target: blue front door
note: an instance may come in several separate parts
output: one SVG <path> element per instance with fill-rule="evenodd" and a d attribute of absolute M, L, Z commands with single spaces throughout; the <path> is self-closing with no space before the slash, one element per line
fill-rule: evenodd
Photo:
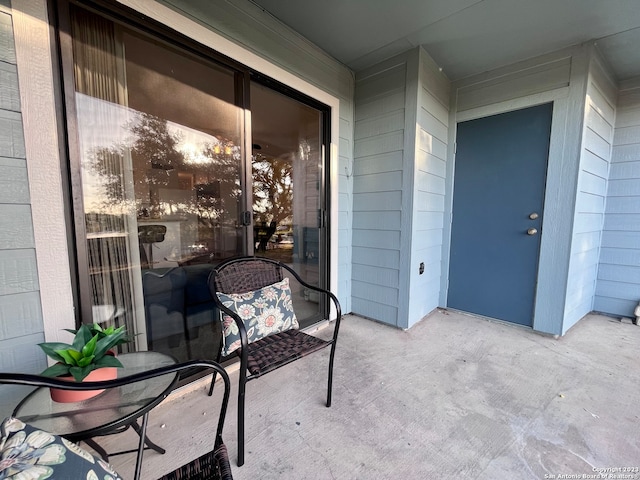
<path fill-rule="evenodd" d="M 457 129 L 457 139 L 448 298 L 448 307 L 507 321 L 532 326 L 543 212 L 543 206 L 553 103 L 459 123 Z"/>

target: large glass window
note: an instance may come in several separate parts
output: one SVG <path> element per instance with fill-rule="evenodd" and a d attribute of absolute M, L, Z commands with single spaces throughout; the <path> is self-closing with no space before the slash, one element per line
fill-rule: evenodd
<path fill-rule="evenodd" d="M 180 359 L 212 357 L 217 350 L 219 324 L 207 283 L 210 270 L 223 259 L 240 254 L 260 253 L 290 263 L 311 283 L 322 286 L 325 282 L 324 173 L 325 109 L 280 93 L 263 82 L 249 80 L 248 71 L 211 60 L 75 5 L 70 6 L 70 54 L 73 67 L 73 92 L 67 92 L 72 180 L 78 251 L 79 288 L 83 322 L 124 325 L 137 336 L 134 349 L 164 351 Z M 301 291 L 296 300 L 303 326 L 319 320 L 325 310 L 311 292 Z"/>
<path fill-rule="evenodd" d="M 79 230 L 84 230 L 88 262 L 89 297 L 92 321 L 124 324 L 137 335 L 137 349 L 147 348 L 169 352 L 180 358 L 211 355 L 212 337 L 211 327 L 213 323 L 213 311 L 206 283 L 207 271 L 183 267 L 201 257 L 209 261 L 235 255 L 243 251 L 243 228 L 238 223 L 242 197 L 241 170 L 243 135 L 243 111 L 236 103 L 236 72 L 162 44 L 80 8 L 71 8 L 78 152 L 81 176 L 83 215 Z"/>

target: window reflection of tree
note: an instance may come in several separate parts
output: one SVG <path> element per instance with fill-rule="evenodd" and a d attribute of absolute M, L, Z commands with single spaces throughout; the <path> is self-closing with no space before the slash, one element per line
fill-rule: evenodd
<path fill-rule="evenodd" d="M 100 209 L 104 213 L 121 211 L 126 208 L 134 207 L 138 218 L 161 218 L 167 215 L 194 215 L 197 219 L 198 228 L 197 237 L 205 250 L 214 251 L 214 228 L 219 227 L 237 228 L 238 224 L 238 212 L 242 193 L 239 182 L 240 172 L 241 150 L 231 141 L 210 136 L 208 141 L 201 144 L 197 152 L 185 151 L 179 127 L 169 125 L 168 121 L 146 113 L 137 113 L 133 121 L 124 126 L 131 135 L 126 145 L 115 145 L 93 149 L 87 164 L 93 174 L 99 177 L 102 190 Z M 286 156 L 273 157 L 257 154 L 252 157 L 253 191 L 253 208 L 256 215 L 255 222 L 290 226 L 292 219 L 293 184 L 292 179 L 293 167 L 291 159 Z M 125 197 L 124 174 L 116 165 L 122 165 L 122 159 L 128 152 L 132 157 L 135 205 L 126 204 Z M 195 192 L 178 203 L 162 197 L 161 188 L 190 189 Z M 189 176 L 193 181 L 184 182 Z"/>
<path fill-rule="evenodd" d="M 292 171 L 293 167 L 291 160 L 283 157 L 268 157 L 259 153 L 253 156 L 253 176 L 254 210 L 257 220 L 268 224 L 273 222 L 277 225 L 282 225 L 291 222 L 293 195 Z"/>
<path fill-rule="evenodd" d="M 161 219 L 168 216 L 193 215 L 197 217 L 200 240 L 207 241 L 212 229 L 223 224 L 235 228 L 237 224 L 237 207 L 241 192 L 239 183 L 240 149 L 231 142 L 208 136 L 210 141 L 203 143 L 197 155 L 199 162 L 194 162 L 183 150 L 182 137 L 179 127 L 169 125 L 168 121 L 146 113 L 137 113 L 134 120 L 124 127 L 132 134 L 126 145 L 115 145 L 95 149 L 90 155 L 88 166 L 93 174 L 99 177 L 102 191 L 100 211 L 111 212 L 125 207 L 122 170 L 113 167 L 129 151 L 132 159 L 136 211 L 139 219 L 152 218 Z M 190 189 L 194 194 L 185 196 L 178 200 L 162 197 L 162 188 L 181 190 Z M 192 181 L 184 182 L 185 176 L 192 177 Z"/>

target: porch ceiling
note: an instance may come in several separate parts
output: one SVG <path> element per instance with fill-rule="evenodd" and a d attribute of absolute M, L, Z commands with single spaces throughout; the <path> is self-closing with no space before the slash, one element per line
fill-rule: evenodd
<path fill-rule="evenodd" d="M 326 0 L 322 2 L 307 0 L 251 0 L 352 69 L 357 71 L 421 44 L 452 81 L 518 61 L 591 40 L 597 40 L 597 45 L 619 81 L 640 75 L 640 8 L 637 0 L 495 0 Z"/>

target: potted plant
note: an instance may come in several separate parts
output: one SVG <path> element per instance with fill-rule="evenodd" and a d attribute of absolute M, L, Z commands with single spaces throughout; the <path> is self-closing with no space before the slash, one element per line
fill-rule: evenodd
<path fill-rule="evenodd" d="M 90 325 L 86 325 L 89 329 L 92 336 L 98 335 L 98 340 L 107 337 L 111 337 L 113 342 L 115 343 L 113 347 L 132 341 L 134 338 L 127 333 L 124 326 L 118 327 L 111 326 L 104 328 L 95 323 Z M 78 330 L 66 329 L 65 330 L 77 336 Z"/>
<path fill-rule="evenodd" d="M 84 380 L 91 381 L 104 380 L 117 377 L 117 368 L 122 367 L 122 363 L 115 357 L 113 349 L 118 345 L 125 343 L 131 340 L 123 326 L 118 328 L 110 327 L 104 329 L 98 324 L 83 325 L 77 330 L 65 329 L 74 335 L 73 343 L 69 344 L 58 342 L 46 342 L 38 344 L 46 355 L 58 362 L 43 371 L 41 375 L 63 378 L 80 382 Z M 52 398 L 56 401 L 79 401 L 78 397 L 72 400 L 65 400 L 66 396 L 80 397 L 84 400 L 101 392 L 103 390 L 79 391 L 61 390 L 51 389 Z"/>

